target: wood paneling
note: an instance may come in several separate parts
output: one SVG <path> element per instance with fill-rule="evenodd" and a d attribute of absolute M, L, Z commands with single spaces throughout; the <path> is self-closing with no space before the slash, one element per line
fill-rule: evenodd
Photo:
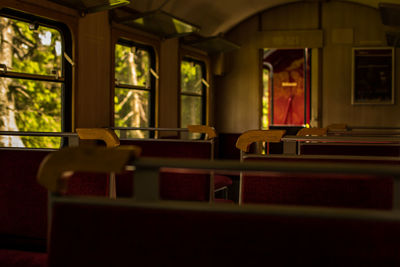
<path fill-rule="evenodd" d="M 344 123 L 355 126 L 400 126 L 400 120 L 398 116 L 400 109 L 398 102 L 398 94 L 396 89 L 395 96 L 396 98 L 395 105 L 351 105 L 351 90 L 352 56 L 351 51 L 352 47 L 363 46 L 385 46 L 386 44 L 384 29 L 379 16 L 379 12 L 375 9 L 361 5 L 342 2 L 331 2 L 323 4 L 322 15 L 322 24 L 326 37 L 326 41 L 323 51 L 323 90 L 322 94 L 323 102 L 323 124 L 324 126 L 334 123 Z M 342 29 L 352 29 L 353 33 L 354 42 L 338 42 L 334 34 Z M 399 84 L 399 75 L 397 75 L 395 84 Z M 399 60 L 399 54 L 397 53 L 397 63 Z"/>
<path fill-rule="evenodd" d="M 319 27 L 318 6 L 317 2 L 308 2 L 304 3 L 297 3 L 279 6 L 271 9 L 261 14 L 261 30 L 286 30 L 290 29 L 295 30 L 303 30 L 318 29 Z"/>
<path fill-rule="evenodd" d="M 175 39 L 166 39 L 161 42 L 160 59 L 160 68 L 159 113 L 159 127 L 172 128 L 178 127 L 178 100 L 179 78 L 179 72 L 180 68 L 179 61 L 179 44 L 178 39 L 174 38 Z"/>
<path fill-rule="evenodd" d="M 215 116 L 216 124 L 215 126 L 218 131 L 227 133 L 244 132 L 245 130 L 258 128 L 260 123 L 259 116 L 260 112 L 259 108 L 260 106 L 259 79 L 261 78 L 259 64 L 259 50 L 251 41 L 257 32 L 258 21 L 256 17 L 245 22 L 234 30 L 228 37 L 232 41 L 240 45 L 241 49 L 225 54 L 226 64 L 225 75 L 216 79 L 215 93 L 216 97 Z"/>
<path fill-rule="evenodd" d="M 109 126 L 111 110 L 110 107 L 110 65 L 111 51 L 110 44 L 111 42 L 109 21 L 107 12 L 99 12 L 101 13 L 90 14 L 80 19 L 79 23 L 78 46 L 79 59 L 76 63 L 78 75 L 78 87 L 75 94 L 76 118 L 76 127 L 104 127 Z"/>
<path fill-rule="evenodd" d="M 284 31 L 264 31 L 258 32 L 255 36 L 254 41 L 256 46 L 262 48 L 319 48 L 323 46 L 323 31 L 319 30 L 294 30 L 296 31 L 289 30 Z"/>

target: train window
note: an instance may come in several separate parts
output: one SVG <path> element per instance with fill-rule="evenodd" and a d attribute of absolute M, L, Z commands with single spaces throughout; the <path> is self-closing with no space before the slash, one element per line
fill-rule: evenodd
<path fill-rule="evenodd" d="M 189 58 L 184 58 L 181 62 L 181 78 L 180 101 L 180 126 L 183 128 L 188 126 L 186 125 L 197 125 L 205 123 L 205 111 L 206 99 L 205 94 L 207 82 L 205 81 L 206 75 L 205 63 L 201 61 L 194 60 Z M 199 136 L 195 135 L 191 138 L 199 138 Z"/>
<path fill-rule="evenodd" d="M 50 132 L 60 132 L 68 127 L 71 117 L 64 115 L 68 109 L 65 105 L 70 101 L 65 88 L 71 85 L 71 73 L 70 69 L 66 70 L 64 62 L 65 42 L 70 39 L 68 29 L 59 23 L 50 21 L 38 17 L 13 11 L 1 10 L 0 16 L 0 130 L 7 131 Z M 0 145 L 8 147 L 51 148 L 58 148 L 61 144 L 61 137 L 36 137 L 0 136 Z"/>
<path fill-rule="evenodd" d="M 154 97 L 155 79 L 153 74 L 155 67 L 155 54 L 153 48 L 149 46 L 140 45 L 129 41 L 121 40 L 116 44 L 115 51 L 115 84 L 114 107 L 114 125 L 117 127 L 149 127 L 154 125 Z M 131 138 L 142 138 L 149 137 L 148 131 L 128 131 L 124 137 Z"/>

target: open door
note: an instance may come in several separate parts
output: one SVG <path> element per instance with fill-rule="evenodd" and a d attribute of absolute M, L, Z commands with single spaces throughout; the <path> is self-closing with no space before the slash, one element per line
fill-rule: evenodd
<path fill-rule="evenodd" d="M 264 87 L 263 116 L 268 116 L 268 127 L 272 126 L 292 126 L 303 127 L 310 123 L 310 84 L 311 79 L 310 75 L 311 71 L 311 50 L 307 48 L 303 49 L 265 49 L 263 59 Z M 265 123 L 266 119 L 263 117 L 263 128 L 266 128 Z M 269 103 L 265 103 L 267 98 Z M 265 82 L 267 78 L 269 82 Z"/>

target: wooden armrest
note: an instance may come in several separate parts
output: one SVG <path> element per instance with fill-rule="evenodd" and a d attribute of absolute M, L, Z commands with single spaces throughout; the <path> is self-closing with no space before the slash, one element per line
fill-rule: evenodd
<path fill-rule="evenodd" d="M 276 143 L 281 141 L 282 136 L 286 133 L 286 130 L 249 130 L 240 135 L 236 143 L 236 147 L 242 151 L 247 152 L 249 152 L 249 148 L 252 143 L 257 142 L 272 142 Z"/>
<path fill-rule="evenodd" d="M 206 139 L 212 139 L 216 137 L 217 135 L 215 130 L 214 127 L 212 127 L 204 125 L 188 125 L 187 127 L 189 131 L 189 132 L 196 133 L 202 133 L 206 134 Z"/>
<path fill-rule="evenodd" d="M 327 134 L 327 128 L 303 128 L 297 132 L 296 136 L 326 136 Z"/>
<path fill-rule="evenodd" d="M 134 146 L 121 146 L 117 148 L 91 147 L 67 147 L 49 154 L 42 162 L 37 175 L 37 179 L 39 183 L 50 191 L 62 193 L 66 191 L 67 187 L 67 179 L 74 171 L 93 172 L 102 172 L 106 173 L 115 172 L 117 173 L 123 171 L 125 166 L 132 160 L 140 155 L 141 148 Z"/>
<path fill-rule="evenodd" d="M 106 143 L 106 147 L 110 148 L 119 146 L 120 144 L 119 138 L 117 136 L 113 130 L 105 128 L 77 128 L 76 131 L 80 139 L 85 140 L 102 140 Z"/>

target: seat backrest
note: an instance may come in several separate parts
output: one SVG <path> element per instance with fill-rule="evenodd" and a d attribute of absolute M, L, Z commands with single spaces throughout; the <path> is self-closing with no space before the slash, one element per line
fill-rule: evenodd
<path fill-rule="evenodd" d="M 393 205 L 393 177 L 381 175 L 372 175 L 352 173 L 331 174 L 327 173 L 301 173 L 291 172 L 287 173 L 282 172 L 259 175 L 244 173 L 241 178 L 241 203 L 253 203 L 276 204 L 322 206 L 349 208 L 392 209 Z M 398 166 L 399 161 L 392 158 L 385 160 L 374 157 L 375 161 L 370 157 L 326 157 L 296 156 L 274 155 L 267 156 L 257 155 L 247 155 L 244 159 L 245 162 L 261 162 L 283 164 L 300 163 L 311 164 L 317 166 L 320 164 L 333 164 L 337 163 L 348 164 L 358 164 L 377 165 Z"/>
<path fill-rule="evenodd" d="M 133 145 L 141 147 L 141 156 L 146 157 L 179 158 L 204 159 L 214 159 L 214 140 L 217 135 L 215 129 L 211 127 L 203 125 L 187 125 L 189 132 L 204 134 L 204 140 L 158 139 L 124 139 L 119 142 L 124 145 Z M 162 171 L 160 174 L 160 196 L 162 199 L 196 201 L 208 201 L 212 196 L 211 192 L 213 187 L 210 175 L 206 174 L 199 174 L 187 172 L 180 172 Z M 132 172 L 128 172 L 117 176 L 116 182 L 117 194 L 118 197 L 131 197 L 133 193 Z"/>
<path fill-rule="evenodd" d="M 2 173 L 0 176 L 0 247 L 7 248 L 15 248 L 27 250 L 35 250 L 44 251 L 46 247 L 47 221 L 47 191 L 37 183 L 36 178 L 38 172 L 42 161 L 56 150 L 49 149 L 0 148 L 0 162 L 2 162 Z M 64 192 L 69 195 L 94 195 L 103 196 L 107 195 L 107 175 L 103 174 L 99 174 L 76 172 L 70 178 L 70 182 Z M 112 134 L 105 129 L 96 130 L 86 129 L 79 129 L 81 139 L 86 139 L 90 136 L 104 140 L 108 144 L 113 144 L 114 140 Z"/>
<path fill-rule="evenodd" d="M 19 247 L 20 249 L 33 250 L 45 250 L 46 246 L 47 214 L 47 191 L 36 183 L 36 175 L 41 162 L 53 150 L 42 150 L 4 149 L 0 149 L 0 162 L 4 163 L 2 167 L 0 178 L 0 247 L 7 248 Z"/>
<path fill-rule="evenodd" d="M 151 204 L 153 203 L 115 202 L 111 204 L 98 202 L 66 201 L 60 200 L 54 203 L 49 253 L 49 266 L 74 266 L 78 264 L 82 266 L 123 266 L 127 265 L 148 266 L 259 266 L 267 265 L 276 266 L 316 266 L 327 264 L 334 266 L 352 266 L 357 265 L 378 266 L 382 264 L 396 266 L 400 264 L 400 243 L 395 241 L 400 239 L 400 219 L 397 213 L 352 210 L 348 211 L 333 209 L 301 208 L 257 206 L 213 205 L 202 203 L 184 203 L 174 202 Z"/>

